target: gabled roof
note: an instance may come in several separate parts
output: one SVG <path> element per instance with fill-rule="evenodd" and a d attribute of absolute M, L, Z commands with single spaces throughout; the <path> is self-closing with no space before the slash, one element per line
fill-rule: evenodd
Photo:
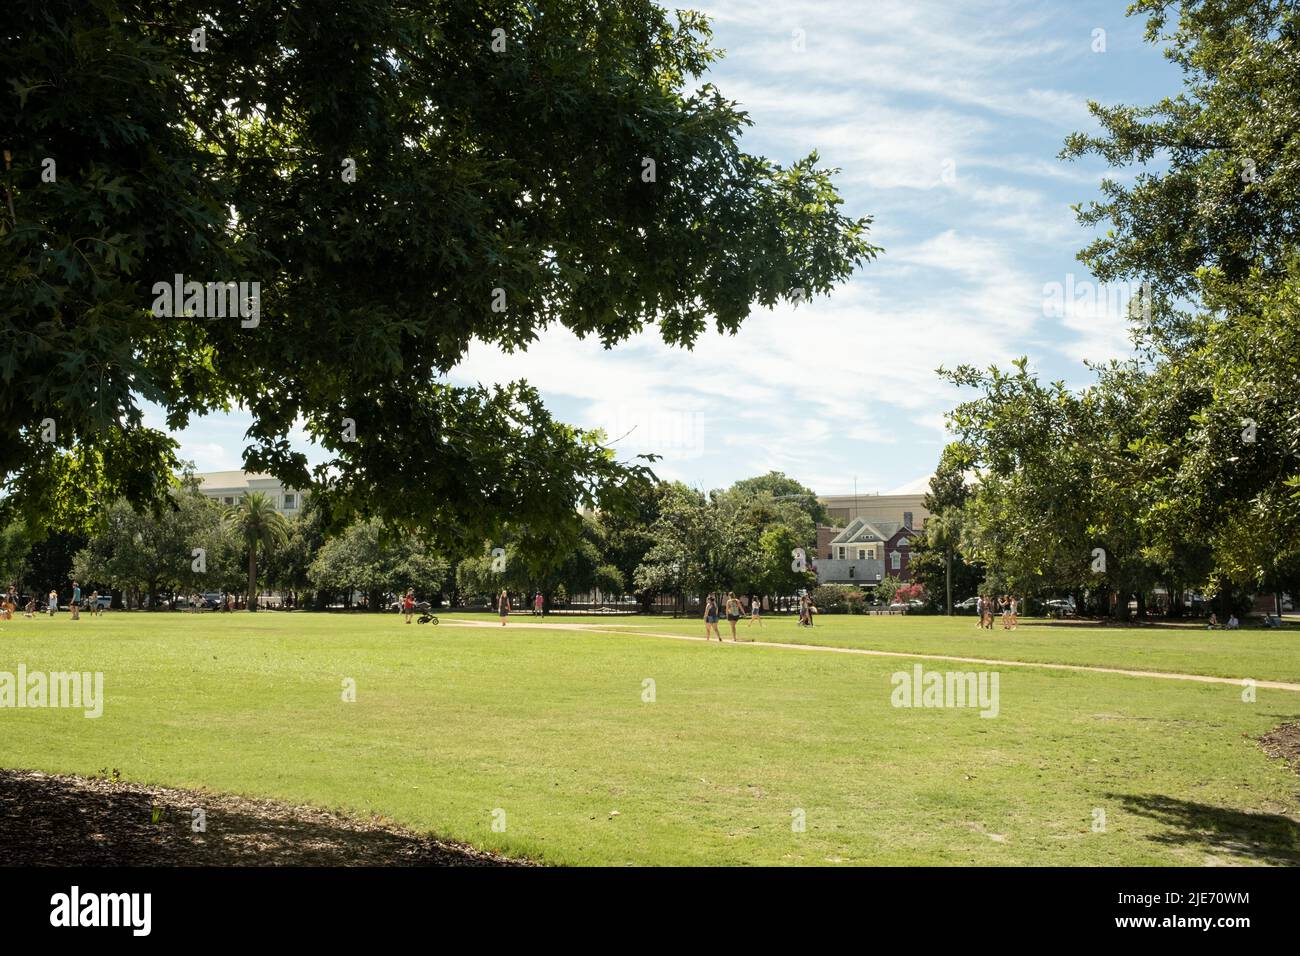
<path fill-rule="evenodd" d="M 885 543 L 900 531 L 906 529 L 898 522 L 868 521 L 860 517 L 851 522 L 839 535 L 832 539 L 830 545 L 846 545 L 862 543 Z"/>

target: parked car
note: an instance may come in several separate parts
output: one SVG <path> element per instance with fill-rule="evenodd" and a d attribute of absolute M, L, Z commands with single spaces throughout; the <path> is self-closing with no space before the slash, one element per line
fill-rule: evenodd
<path fill-rule="evenodd" d="M 202 594 L 204 605 L 207 609 L 217 610 L 223 606 L 224 595 L 219 592 L 206 592 Z"/>
<path fill-rule="evenodd" d="M 953 606 L 955 610 L 965 610 L 974 611 L 978 608 L 979 596 L 974 596 L 957 603 Z"/>
<path fill-rule="evenodd" d="M 1049 599 L 1043 602 L 1046 613 L 1051 616 L 1067 617 L 1074 616 L 1076 612 L 1075 606 L 1072 600 L 1062 599 Z"/>
<path fill-rule="evenodd" d="M 112 600 L 112 595 L 99 595 L 96 600 L 97 606 L 106 610 L 111 608 Z"/>

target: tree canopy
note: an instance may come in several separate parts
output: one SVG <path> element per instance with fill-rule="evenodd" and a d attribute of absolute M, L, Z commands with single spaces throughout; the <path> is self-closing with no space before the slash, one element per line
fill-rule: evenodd
<path fill-rule="evenodd" d="M 653 323 L 667 343 L 688 348 L 709 328 L 734 333 L 753 307 L 827 292 L 879 251 L 866 240 L 869 218 L 850 218 L 815 152 L 784 167 L 739 148 L 747 114 L 701 78 L 716 56 L 706 19 L 689 11 L 671 15 L 649 0 L 434 0 L 254 6 L 234 0 L 122 3 L 117 0 L 13 0 L 0 30 L 0 145 L 11 153 L 0 216 L 0 475 L 5 507 L 44 525 L 86 526 L 109 501 L 156 502 L 177 466 L 175 441 L 143 420 L 142 399 L 161 406 L 172 431 L 206 413 L 240 406 L 252 414 L 244 465 L 313 492 L 332 526 L 366 514 L 460 547 L 496 536 L 506 515 L 543 540 L 581 505 L 616 508 L 646 475 L 645 462 L 618 462 L 599 436 L 555 421 L 530 386 L 458 387 L 441 380 L 475 340 L 520 350 L 553 325 L 613 346 Z M 298 425 L 331 456 L 314 470 L 288 438 Z M 240 282 L 237 316 L 213 317 L 213 295 Z M 193 281 L 200 290 L 179 317 L 154 314 Z"/>

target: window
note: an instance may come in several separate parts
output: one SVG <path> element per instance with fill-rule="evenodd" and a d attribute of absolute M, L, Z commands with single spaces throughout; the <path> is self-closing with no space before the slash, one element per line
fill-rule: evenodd
<path fill-rule="evenodd" d="M 900 570 L 900 554 L 897 550 L 890 553 L 891 570 Z"/>
<path fill-rule="evenodd" d="M 903 519 L 903 525 L 909 529 L 913 527 L 913 512 L 904 512 Z"/>
<path fill-rule="evenodd" d="M 862 549 L 858 549 L 858 559 L 861 560 L 866 558 L 866 551 Z"/>
<path fill-rule="evenodd" d="M 296 496 L 293 494 L 285 494 L 284 499 L 284 509 L 294 509 L 297 507 L 296 500 Z"/>
<path fill-rule="evenodd" d="M 845 559 L 845 548 L 841 546 L 838 550 L 838 555 L 840 560 Z"/>
<path fill-rule="evenodd" d="M 225 505 L 232 506 L 235 504 L 235 500 L 233 496 L 228 496 L 223 499 Z"/>
<path fill-rule="evenodd" d="M 876 556 L 876 552 L 874 548 L 868 548 L 867 551 L 868 558 L 871 560 L 875 560 Z"/>
<path fill-rule="evenodd" d="M 904 537 L 899 539 L 898 546 L 905 548 L 911 546 L 908 538 Z"/>

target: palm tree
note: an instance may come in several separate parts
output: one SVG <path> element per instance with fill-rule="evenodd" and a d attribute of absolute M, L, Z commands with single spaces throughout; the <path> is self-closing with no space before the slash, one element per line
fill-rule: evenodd
<path fill-rule="evenodd" d="M 953 616 L 952 574 L 954 554 L 960 544 L 961 532 L 960 513 L 953 509 L 947 512 L 934 513 L 926 520 L 924 533 L 929 544 L 943 553 L 945 560 L 946 606 L 946 615 Z"/>
<path fill-rule="evenodd" d="M 286 545 L 288 537 L 288 525 L 284 516 L 275 509 L 269 497 L 264 492 L 250 492 L 242 497 L 238 504 L 227 510 L 226 518 L 242 535 L 249 550 L 248 593 L 248 611 L 256 611 L 256 579 L 257 553 L 259 545 L 268 555 L 274 548 Z"/>

